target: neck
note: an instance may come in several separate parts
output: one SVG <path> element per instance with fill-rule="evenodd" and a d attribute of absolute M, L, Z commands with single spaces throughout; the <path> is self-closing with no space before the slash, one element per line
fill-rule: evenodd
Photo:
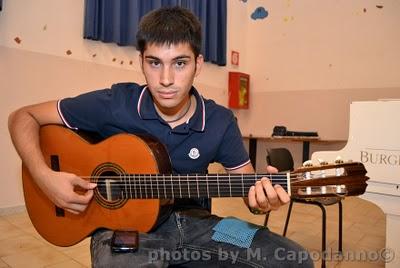
<path fill-rule="evenodd" d="M 124 197 L 130 199 L 175 198 L 226 197 L 246 197 L 251 186 L 263 177 L 268 177 L 272 184 L 279 184 L 290 194 L 289 182 L 290 178 L 290 174 L 188 174 L 184 175 L 160 174 L 122 174 L 117 177 L 119 181 L 112 176 L 96 177 L 96 181 L 100 188 L 109 188 L 105 192 L 111 196 L 107 196 L 108 201 L 114 197 Z"/>
<path fill-rule="evenodd" d="M 156 109 L 161 118 L 162 118 L 168 123 L 174 123 L 185 119 L 185 121 L 190 113 L 192 106 L 192 100 L 191 96 L 188 96 L 188 98 L 184 100 L 181 104 L 176 107 L 167 109 L 160 107 L 156 105 Z"/>

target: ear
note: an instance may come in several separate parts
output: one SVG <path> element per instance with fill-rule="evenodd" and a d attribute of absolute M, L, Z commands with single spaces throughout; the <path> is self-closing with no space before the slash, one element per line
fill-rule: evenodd
<path fill-rule="evenodd" d="M 204 60 L 202 53 L 201 55 L 200 53 L 196 59 L 196 69 L 195 76 L 198 76 L 200 74 L 202 66 L 203 66 Z"/>

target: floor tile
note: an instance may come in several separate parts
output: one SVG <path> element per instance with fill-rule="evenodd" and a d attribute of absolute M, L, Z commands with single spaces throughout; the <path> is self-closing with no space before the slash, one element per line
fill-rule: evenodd
<path fill-rule="evenodd" d="M 4 262 L 6 262 L 9 266 L 17 268 L 19 267 L 23 268 L 30 267 L 30 268 L 43 267 L 69 260 L 67 256 L 61 253 L 56 250 L 49 247 L 42 247 L 37 249 L 32 250 L 22 251 L 17 254 L 7 256 L 2 258 Z"/>
<path fill-rule="evenodd" d="M 16 255 L 22 252 L 33 249 L 37 248 L 41 248 L 46 246 L 44 243 L 32 236 L 26 235 L 20 235 L 22 236 L 17 236 L 1 240 L 0 241 L 0 257 L 3 257 L 11 255 Z"/>
<path fill-rule="evenodd" d="M 11 266 L 7 265 L 0 257 L 0 268 L 4 268 L 9 267 Z"/>
<path fill-rule="evenodd" d="M 89 266 L 85 266 L 73 260 L 69 260 L 67 261 L 63 261 L 65 262 L 58 263 L 51 265 L 45 266 L 45 268 L 80 268 L 91 267 Z"/>
<path fill-rule="evenodd" d="M 6 239 L 23 235 L 24 233 L 25 232 L 21 229 L 8 222 L 8 221 L 3 220 L 1 221 L 0 222 L 0 241 Z"/>

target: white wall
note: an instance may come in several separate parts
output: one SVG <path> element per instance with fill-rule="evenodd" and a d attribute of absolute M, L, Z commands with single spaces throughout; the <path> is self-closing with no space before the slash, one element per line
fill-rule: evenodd
<path fill-rule="evenodd" d="M 357 1 L 320 1 L 316 0 L 296 1 L 268 1 L 254 0 L 245 2 L 234 0 L 228 0 L 228 64 L 225 68 L 207 64 L 195 84 L 205 96 L 216 100 L 224 106 L 227 102 L 227 72 L 231 69 L 251 74 L 251 108 L 246 111 L 235 111 L 244 134 L 265 136 L 270 134 L 274 124 L 283 124 L 294 130 L 317 130 L 325 139 L 346 139 L 348 128 L 348 106 L 351 100 L 400 97 L 400 51 L 397 46 L 400 42 L 400 2 L 395 0 L 382 1 L 383 9 L 376 8 L 376 1 L 369 0 Z M 40 101 L 78 94 L 84 91 L 108 86 L 117 81 L 142 81 L 135 49 L 82 39 L 83 17 L 83 0 L 3 0 L 3 9 L 0 13 L 0 88 L 2 95 L 0 102 L 0 136 L 2 183 L 0 190 L 0 209 L 23 205 L 20 177 L 20 162 L 10 142 L 7 129 L 7 115 L 20 106 Z M 267 19 L 255 21 L 249 18 L 255 8 L 262 5 L 269 11 Z M 240 51 L 240 67 L 230 66 L 230 49 Z M 16 37 L 20 38 L 21 43 L 14 42 Z M 262 150 L 269 145 L 261 144 Z M 66 54 L 67 49 L 71 51 L 71 55 Z"/>
<path fill-rule="evenodd" d="M 335 1 L 331 0 L 325 1 L 312 0 L 298 1 L 256 1 L 247 1 L 248 15 L 258 6 L 264 6 L 269 12 L 269 16 L 263 20 L 249 20 L 247 28 L 246 59 L 249 64 L 245 67 L 252 76 L 252 91 L 334 90 L 339 89 L 368 88 L 381 88 L 398 87 L 400 83 L 400 77 L 398 73 L 400 69 L 400 52 L 399 48 L 400 40 L 400 2 L 396 0 L 386 0 L 382 1 L 366 0 L 349 1 L 343 0 Z M 381 4 L 383 8 L 376 7 Z"/>

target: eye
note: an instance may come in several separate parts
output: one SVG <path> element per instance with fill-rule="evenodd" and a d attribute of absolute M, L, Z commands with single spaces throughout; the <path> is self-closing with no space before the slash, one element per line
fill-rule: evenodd
<path fill-rule="evenodd" d="M 156 60 L 148 60 L 148 62 L 151 66 L 152 67 L 156 68 L 160 66 L 161 62 L 160 64 L 160 61 Z"/>
<path fill-rule="evenodd" d="M 185 67 L 186 63 L 186 61 L 181 60 L 177 60 L 175 64 L 177 68 L 181 68 Z"/>

